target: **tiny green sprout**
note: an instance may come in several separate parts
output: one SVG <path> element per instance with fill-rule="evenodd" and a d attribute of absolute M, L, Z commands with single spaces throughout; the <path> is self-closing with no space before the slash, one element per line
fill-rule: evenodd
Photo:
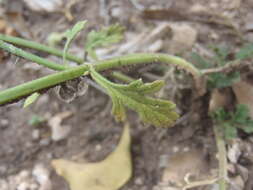
<path fill-rule="evenodd" d="M 65 35 L 67 39 L 66 43 L 64 47 L 63 54 L 63 61 L 65 64 L 66 60 L 66 55 L 70 45 L 73 40 L 80 31 L 83 30 L 87 22 L 88 21 L 80 21 L 78 22 L 74 25 L 72 29 L 67 30 L 65 33 Z"/>
<path fill-rule="evenodd" d="M 24 103 L 23 107 L 25 108 L 29 106 L 33 103 L 39 98 L 40 94 L 41 93 L 36 92 L 27 97 Z"/>
<path fill-rule="evenodd" d="M 30 118 L 32 119 L 29 119 L 28 124 L 32 126 L 37 126 L 45 121 L 46 120 L 42 117 L 38 115 L 34 115 Z"/>
<path fill-rule="evenodd" d="M 124 27 L 120 26 L 119 24 L 115 24 L 105 28 L 100 29 L 102 30 L 96 31 L 92 31 L 88 34 L 86 43 L 84 48 L 88 55 L 95 60 L 97 60 L 98 59 L 96 54 L 95 51 L 96 48 L 108 46 L 114 43 L 116 43 L 122 40 L 123 39 Z"/>
<path fill-rule="evenodd" d="M 220 108 L 216 110 L 216 111 L 212 113 L 212 116 L 215 122 L 217 122 L 221 128 L 221 129 L 223 132 L 225 139 L 232 139 L 237 137 L 238 129 L 242 130 L 246 133 L 251 134 L 249 133 L 253 133 L 253 121 L 250 117 L 249 114 L 249 110 L 247 106 L 243 104 L 238 104 L 236 107 L 234 112 L 230 112 L 226 111 L 225 110 L 224 108 Z"/>

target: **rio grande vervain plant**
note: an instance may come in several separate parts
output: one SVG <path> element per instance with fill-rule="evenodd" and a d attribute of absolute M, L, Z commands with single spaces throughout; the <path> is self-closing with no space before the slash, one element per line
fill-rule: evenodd
<path fill-rule="evenodd" d="M 192 54 L 197 67 L 183 59 L 172 55 L 143 53 L 127 55 L 105 60 L 99 60 L 95 50 L 99 47 L 104 47 L 120 41 L 123 37 L 123 28 L 118 25 L 114 25 L 99 31 L 93 31 L 88 34 L 84 48 L 84 59 L 73 55 L 67 52 L 71 43 L 77 34 L 84 29 L 86 22 L 83 22 L 79 22 L 71 29 L 60 35 L 66 39 L 66 43 L 63 51 L 44 45 L 16 37 L 8 36 L 0 34 L 0 48 L 6 51 L 56 71 L 56 73 L 4 90 L 0 92 L 0 105 L 4 105 L 26 98 L 24 107 L 28 106 L 32 103 L 39 97 L 41 93 L 48 89 L 56 86 L 60 86 L 69 81 L 83 76 L 90 75 L 94 81 L 103 88 L 110 97 L 113 104 L 112 113 L 118 121 L 122 121 L 126 120 L 126 108 L 132 109 L 138 113 L 143 122 L 160 127 L 171 126 L 178 117 L 178 115 L 175 111 L 175 104 L 169 101 L 151 97 L 155 93 L 161 89 L 164 85 L 164 81 L 159 80 L 149 83 L 144 83 L 141 79 L 134 80 L 120 73 L 115 73 L 114 76 L 128 83 L 129 84 L 118 84 L 110 81 L 98 72 L 119 68 L 151 63 L 155 64 L 162 63 L 175 66 L 191 74 L 195 81 L 202 80 L 203 76 L 207 79 L 207 90 L 211 91 L 216 88 L 223 88 L 229 86 L 234 82 L 240 79 L 240 72 L 226 72 L 226 69 L 242 64 L 242 60 L 248 58 L 253 52 L 253 46 L 242 48 L 236 55 L 234 60 L 227 60 L 228 56 L 227 52 L 220 49 L 215 49 L 215 56 L 209 61 L 197 54 Z M 63 58 L 62 64 L 55 63 L 46 59 L 18 48 L 15 45 L 48 53 Z M 224 135 L 225 131 L 215 131 L 221 139 L 217 140 L 219 152 L 219 147 L 225 150 Z M 225 188 L 224 172 L 220 172 L 221 184 L 220 182 L 221 190 L 227 189 Z M 70 66 L 67 61 L 75 62 L 77 66 Z M 216 115 L 222 115 L 222 112 L 217 112 Z M 244 120 L 243 125 L 249 121 Z M 222 119 L 220 123 L 226 123 Z M 225 154 L 223 150 L 223 159 Z M 90 61 L 87 61 L 87 56 Z"/>
<path fill-rule="evenodd" d="M 95 81 L 104 88 L 112 99 L 113 105 L 113 113 L 118 120 L 125 120 L 125 106 L 138 112 L 143 121 L 158 126 L 166 126 L 171 125 L 178 116 L 174 111 L 176 105 L 166 100 L 162 100 L 150 97 L 149 95 L 154 93 L 161 89 L 164 84 L 164 81 L 156 81 L 152 83 L 144 83 L 140 80 L 134 81 L 127 85 L 122 85 L 116 84 L 108 80 L 98 73 L 100 71 L 121 67 L 146 63 L 154 63 L 163 62 L 169 64 L 173 64 L 190 72 L 195 76 L 199 75 L 200 73 L 195 67 L 186 61 L 180 58 L 163 54 L 135 54 L 126 56 L 122 56 L 109 60 L 99 61 L 94 50 L 95 48 L 105 46 L 117 42 L 122 39 L 122 33 L 123 29 L 119 25 L 115 25 L 97 32 L 95 31 L 90 32 L 87 37 L 87 42 L 84 47 L 85 51 L 96 63 L 89 63 L 81 59 L 67 53 L 70 43 L 79 31 L 80 32 L 84 27 L 87 22 L 79 22 L 71 29 L 64 34 L 67 40 L 63 52 L 41 45 L 18 38 L 1 35 L 0 47 L 5 50 L 11 53 L 22 57 L 52 69 L 59 71 L 61 71 L 54 74 L 22 84 L 16 87 L 5 90 L 0 93 L 0 104 L 6 104 L 20 99 L 29 96 L 26 100 L 24 106 L 27 106 L 37 99 L 42 90 L 53 87 L 62 83 L 78 77 L 90 74 Z M 63 64 L 57 64 L 27 52 L 6 42 L 31 48 L 50 53 L 54 55 L 63 57 Z M 66 60 L 74 61 L 80 65 L 78 66 L 72 67 L 66 63 Z"/>

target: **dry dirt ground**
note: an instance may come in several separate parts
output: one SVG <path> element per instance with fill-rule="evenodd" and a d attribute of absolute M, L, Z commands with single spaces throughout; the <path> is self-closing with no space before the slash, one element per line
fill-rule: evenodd
<path fill-rule="evenodd" d="M 53 32 L 63 32 L 79 20 L 88 20 L 87 31 L 118 22 L 126 28 L 126 39 L 109 50 L 105 48 L 98 53 L 102 58 L 135 52 L 159 52 L 182 55 L 188 60 L 190 52 L 194 51 L 209 56 L 208 46 L 213 45 L 226 45 L 234 49 L 246 42 L 253 42 L 253 0 L 247 0 L 145 0 L 127 0 L 123 1 L 109 0 L 65 0 L 62 5 L 55 5 L 50 13 L 47 9 L 36 12 L 36 7 L 29 5 L 28 1 L 2 0 L 0 12 L 0 32 L 23 37 L 32 40 L 46 44 L 48 36 Z M 22 102 L 0 107 L 0 190 L 36 190 L 40 187 L 33 174 L 36 167 L 40 166 L 50 173 L 53 190 L 69 190 L 63 179 L 57 176 L 49 164 L 51 160 L 57 158 L 92 161 L 100 161 L 115 148 L 121 133 L 121 125 L 116 122 L 110 113 L 111 104 L 109 98 L 99 90 L 90 86 L 88 92 L 83 96 L 76 99 L 69 104 L 60 100 L 53 89 L 41 96 L 38 101 L 26 109 L 22 109 Z M 187 176 L 191 175 L 194 180 L 206 180 L 214 177 L 217 172 L 218 163 L 216 157 L 216 148 L 211 121 L 207 114 L 209 93 L 199 100 L 193 100 L 192 82 L 187 74 L 183 74 L 183 78 L 166 77 L 167 85 L 162 95 L 175 101 L 178 106 L 178 111 L 182 117 L 173 128 L 163 129 L 143 125 L 134 112 L 129 112 L 129 119 L 131 123 L 133 167 L 134 174 L 131 180 L 121 189 L 142 190 L 173 190 L 178 185 L 182 184 Z M 0 73 L 0 90 L 46 75 L 53 72 L 27 61 L 1 52 Z M 247 159 L 240 154 L 240 158 L 234 164 L 230 164 L 230 176 L 235 182 L 233 189 L 248 190 L 253 189 L 252 159 Z M 147 81 L 161 78 L 161 72 L 152 66 L 135 70 L 126 71 L 134 77 L 142 77 Z M 62 126 L 69 129 L 61 140 L 53 141 L 50 121 L 54 116 L 62 119 Z M 250 135 L 245 138 L 239 138 L 235 140 L 234 146 L 248 146 L 252 148 L 253 139 Z M 75 40 L 70 51 L 81 55 L 83 45 L 81 40 Z M 43 122 L 35 126 L 28 123 L 35 117 L 45 118 Z M 208 186 L 202 186 L 194 189 L 219 189 L 213 184 Z M 40 55 L 52 59 L 47 54 Z M 24 183 L 29 184 L 26 188 Z"/>

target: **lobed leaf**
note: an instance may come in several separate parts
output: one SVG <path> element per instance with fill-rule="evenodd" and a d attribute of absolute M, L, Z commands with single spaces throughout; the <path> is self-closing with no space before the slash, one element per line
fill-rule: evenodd
<path fill-rule="evenodd" d="M 158 99 L 147 96 L 148 95 L 156 92 L 160 90 L 165 83 L 162 81 L 156 81 L 149 83 L 144 84 L 141 79 L 134 81 L 127 85 L 117 84 L 111 82 L 106 79 L 94 70 L 94 68 L 90 67 L 91 76 L 96 82 L 106 89 L 113 102 L 112 114 L 115 115 L 116 119 L 123 122 L 126 118 L 126 111 L 125 106 L 137 112 L 142 120 L 143 122 L 147 123 L 152 124 L 159 127 L 171 126 L 178 117 L 178 115 L 175 111 L 175 104 L 171 102 L 166 100 Z"/>
<path fill-rule="evenodd" d="M 223 130 L 225 138 L 227 139 L 231 139 L 236 137 L 237 135 L 237 130 L 240 129 L 244 131 L 246 133 L 252 133 L 253 131 L 253 121 L 250 117 L 249 114 L 249 110 L 247 106 L 242 104 L 238 104 L 234 112 L 228 112 L 224 110 L 224 108 L 217 109 L 212 115 L 215 120 L 219 123 L 220 123 L 221 129 L 222 130 Z"/>
<path fill-rule="evenodd" d="M 85 49 L 92 58 L 97 59 L 96 54 L 94 50 L 99 47 L 102 47 L 110 45 L 114 43 L 116 43 L 123 39 L 123 34 L 124 28 L 121 26 L 117 24 L 110 26 L 99 31 L 92 31 L 88 34 L 85 46 Z"/>

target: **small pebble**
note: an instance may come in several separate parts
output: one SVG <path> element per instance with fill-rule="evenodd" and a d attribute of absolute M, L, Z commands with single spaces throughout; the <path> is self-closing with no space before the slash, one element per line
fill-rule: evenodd
<path fill-rule="evenodd" d="M 111 10 L 111 16 L 114 17 L 120 17 L 122 14 L 122 8 L 120 7 L 113 7 Z"/>
<path fill-rule="evenodd" d="M 41 145 L 39 146 L 48 146 L 50 143 L 50 139 L 49 138 L 45 138 L 45 139 L 40 140 L 39 144 Z"/>
<path fill-rule="evenodd" d="M 35 129 L 34 131 L 33 129 L 32 136 L 33 140 L 38 140 L 40 137 L 40 133 L 39 129 Z"/>
<path fill-rule="evenodd" d="M 183 152 L 189 152 L 190 150 L 190 148 L 188 147 L 184 147 L 183 150 Z"/>
<path fill-rule="evenodd" d="M 9 123 L 10 122 L 6 119 L 1 119 L 0 122 L 0 128 L 4 128 L 3 129 L 7 127 L 8 127 Z"/>
<path fill-rule="evenodd" d="M 35 166 L 32 173 L 36 180 L 40 185 L 40 189 L 47 190 L 51 190 L 52 187 L 51 182 L 49 176 L 50 178 L 50 173 L 48 169 L 43 166 L 42 164 L 39 164 Z"/>
<path fill-rule="evenodd" d="M 95 150 L 98 151 L 100 151 L 102 148 L 103 147 L 99 144 L 95 146 Z"/>
<path fill-rule="evenodd" d="M 168 166 L 169 156 L 167 155 L 161 155 L 159 161 L 159 166 L 160 168 L 164 168 Z"/>
<path fill-rule="evenodd" d="M 138 177 L 138 179 L 137 177 L 134 183 L 137 185 L 143 185 L 143 181 L 142 178 Z"/>
<path fill-rule="evenodd" d="M 179 151 L 179 147 L 178 146 L 174 146 L 172 150 L 173 150 L 173 153 L 177 153 Z"/>
<path fill-rule="evenodd" d="M 29 184 L 27 182 L 23 182 L 19 184 L 17 188 L 17 190 L 29 190 Z"/>
<path fill-rule="evenodd" d="M 7 166 L 3 165 L 0 165 L 0 175 L 1 175 L 5 174 L 7 170 Z"/>
<path fill-rule="evenodd" d="M 20 172 L 19 175 L 20 179 L 24 180 L 25 179 L 29 177 L 30 173 L 28 170 L 24 170 Z"/>

